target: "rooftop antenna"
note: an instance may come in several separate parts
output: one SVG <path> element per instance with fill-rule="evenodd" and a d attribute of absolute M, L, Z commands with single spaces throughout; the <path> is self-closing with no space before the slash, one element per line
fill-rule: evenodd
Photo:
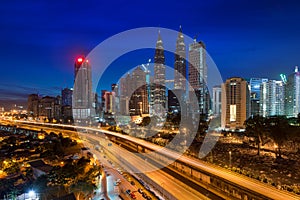
<path fill-rule="evenodd" d="M 196 42 L 199 35 L 200 34 L 196 34 L 194 37 L 194 42 Z"/>

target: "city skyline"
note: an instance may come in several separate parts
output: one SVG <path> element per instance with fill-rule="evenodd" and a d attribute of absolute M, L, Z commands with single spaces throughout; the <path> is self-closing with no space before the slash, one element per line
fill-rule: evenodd
<path fill-rule="evenodd" d="M 135 199 L 139 200 L 208 199 L 216 200 L 231 199 L 258 199 L 295 200 L 300 198 L 300 70 L 299 65 L 300 24 L 299 1 L 266 0 L 258 1 L 223 0 L 201 1 L 126 1 L 122 0 L 108 1 L 87 0 L 57 1 L 3 1 L 0 8 L 0 57 L 1 61 L 0 92 L 0 200 L 57 200 L 61 199 L 92 200 Z"/>
<path fill-rule="evenodd" d="M 122 2 L 118 2 L 114 5 L 107 3 L 99 4 L 92 2 L 87 2 L 87 10 L 79 9 L 80 4 L 56 3 L 52 5 L 46 2 L 33 4 L 24 3 L 14 4 L 8 2 L 2 5 L 1 16 L 5 20 L 1 21 L 2 30 L 0 37 L 1 46 L 4 47 L 1 52 L 2 67 L 1 86 L 2 95 L 0 101 L 26 99 L 27 94 L 31 91 L 45 95 L 59 94 L 61 88 L 72 87 L 73 82 L 72 78 L 74 57 L 85 55 L 103 40 L 119 32 L 138 27 L 149 26 L 159 26 L 177 30 L 181 24 L 184 33 L 192 37 L 198 36 L 197 39 L 205 42 L 207 49 L 219 68 L 224 80 L 230 76 L 253 77 L 267 77 L 273 79 L 279 79 L 279 73 L 288 73 L 299 62 L 297 56 L 298 47 L 297 46 L 299 27 L 297 23 L 299 16 L 296 11 L 298 2 L 283 3 L 279 1 L 271 3 L 267 1 L 261 2 L 250 2 L 243 5 L 239 2 L 229 2 L 225 4 L 221 2 L 200 2 L 180 3 L 176 5 L 165 2 L 160 2 L 161 6 L 155 7 L 156 2 L 152 2 L 148 5 L 140 5 L 130 2 L 126 5 Z M 149 54 L 141 53 L 141 60 L 134 60 L 135 55 L 130 55 L 125 59 L 120 58 L 119 62 L 114 63 L 115 67 L 129 68 L 144 62 L 153 56 L 154 49 Z M 105 11 L 105 7 L 114 8 L 121 13 L 126 14 L 126 18 L 122 19 L 118 16 Z M 166 65 L 173 66 L 174 57 L 166 55 Z M 120 74 L 115 70 L 111 70 L 117 78 Z M 175 14 L 175 10 L 182 10 L 181 15 Z M 201 13 L 196 11 L 196 7 L 203 8 Z M 134 20 L 137 13 L 142 20 Z M 152 10 L 163 14 L 152 15 Z M 109 84 L 103 84 L 103 89 L 109 88 Z M 214 10 L 213 15 L 205 9 Z M 126 6 L 122 10 L 117 5 Z M 35 15 L 42 16 L 36 20 Z M 177 46 L 174 40 L 174 51 Z M 72 10 L 78 10 L 77 14 Z M 131 15 L 129 11 L 135 11 Z M 54 13 L 60 13 L 57 17 Z M 45 74 L 41 78 L 39 74 Z M 141 11 L 141 7 L 146 10 Z M 54 8 L 56 12 L 51 12 Z"/>

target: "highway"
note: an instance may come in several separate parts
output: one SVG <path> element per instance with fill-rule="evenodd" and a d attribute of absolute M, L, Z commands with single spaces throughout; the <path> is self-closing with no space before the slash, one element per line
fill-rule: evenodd
<path fill-rule="evenodd" d="M 299 196 L 282 190 L 279 190 L 271 186 L 241 175 L 211 164 L 206 163 L 196 159 L 185 156 L 173 151 L 154 144 L 143 140 L 126 135 L 124 135 L 117 133 L 104 130 L 100 130 L 96 128 L 65 125 L 58 125 L 61 127 L 67 126 L 66 127 L 82 128 L 93 131 L 105 133 L 114 136 L 118 137 L 124 140 L 127 140 L 145 147 L 154 151 L 160 152 L 164 156 L 172 158 L 174 160 L 178 159 L 178 160 L 194 167 L 215 175 L 227 180 L 235 184 L 253 191 L 267 197 L 271 199 L 286 200 L 299 200 L 300 198 Z M 29 122 L 15 120 L 16 122 L 23 123 L 27 123 Z M 143 166 L 147 169 L 151 169 L 151 166 Z M 35 124 L 43 125 L 43 123 L 37 123 Z"/>
<path fill-rule="evenodd" d="M 189 187 L 183 183 L 161 170 L 154 171 L 145 173 L 151 180 L 155 182 L 173 195 L 177 199 L 183 199 L 188 197 L 190 200 L 209 199 L 209 198 L 195 190 Z M 97 135 L 89 134 L 84 134 L 83 137 L 87 138 L 91 138 L 95 140 L 100 140 L 103 145 L 111 154 L 115 155 L 119 165 L 131 172 L 131 166 L 127 167 L 126 163 L 122 162 L 122 157 L 128 162 L 134 165 L 135 169 L 139 170 L 142 173 L 144 169 L 153 167 L 150 163 L 144 160 L 135 154 L 128 151 L 122 148 L 118 145 L 113 144 L 112 146 L 105 145 L 109 142 L 103 142 L 103 139 Z M 93 145 L 86 140 L 85 141 L 89 146 Z M 96 151 L 91 151 L 94 152 Z"/>
<path fill-rule="evenodd" d="M 76 132 L 82 138 L 83 144 L 87 147 L 89 147 L 91 152 L 95 155 L 100 162 L 104 164 L 105 170 L 110 175 L 105 177 L 105 174 L 101 176 L 102 182 L 100 189 L 97 192 L 95 199 L 119 199 L 118 195 L 115 194 L 114 182 L 113 180 L 120 178 L 122 182 L 119 189 L 121 194 L 125 192 L 128 188 L 132 191 L 137 191 L 137 189 L 133 186 L 122 176 L 121 176 L 107 160 L 108 158 L 108 153 L 105 154 L 107 158 L 103 159 L 103 154 L 95 150 L 95 145 L 94 140 L 106 145 L 104 145 L 105 149 L 112 155 L 115 155 L 117 164 L 121 166 L 124 169 L 129 172 L 138 170 L 139 172 L 143 172 L 144 169 L 156 169 L 157 167 L 152 165 L 141 158 L 134 153 L 132 153 L 124 149 L 119 146 L 114 144 L 108 147 L 109 140 L 104 139 L 102 134 L 95 135 L 95 134 Z M 188 197 L 191 200 L 208 200 L 209 198 L 192 188 L 171 176 L 165 172 L 161 170 L 156 170 L 145 173 L 150 179 L 160 185 L 164 189 L 156 188 L 160 193 L 165 190 L 169 192 L 177 199 L 184 199 Z M 134 164 L 135 170 L 125 164 L 124 162 L 120 161 L 120 154 L 130 163 Z M 26 124 L 21 127 L 39 130 L 42 128 L 40 126 L 28 125 Z M 52 131 L 54 132 L 63 131 L 60 129 L 48 127 L 43 127 L 43 130 Z M 145 199 L 137 192 L 135 192 L 137 199 Z M 74 135 L 74 131 L 67 130 L 62 130 L 66 133 Z M 128 195 L 126 197 L 130 199 Z M 124 195 L 121 196 L 124 198 Z"/>

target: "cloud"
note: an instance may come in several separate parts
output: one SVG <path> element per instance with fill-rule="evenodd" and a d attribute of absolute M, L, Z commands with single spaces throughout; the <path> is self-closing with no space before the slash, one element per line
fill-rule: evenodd
<path fill-rule="evenodd" d="M 23 101 L 27 100 L 28 95 L 33 93 L 37 93 L 43 96 L 49 95 L 50 96 L 56 96 L 60 94 L 61 88 L 56 86 L 45 88 L 35 87 L 29 86 L 17 85 L 1 84 L 0 88 L 0 92 L 1 96 L 0 95 L 0 100 L 6 101 L 15 100 L 13 101 L 18 100 Z"/>

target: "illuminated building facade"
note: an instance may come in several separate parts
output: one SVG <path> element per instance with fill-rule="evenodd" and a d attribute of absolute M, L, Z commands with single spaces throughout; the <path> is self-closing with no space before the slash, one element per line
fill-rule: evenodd
<path fill-rule="evenodd" d="M 282 81 L 270 80 L 267 82 L 263 82 L 260 86 L 260 115 L 264 117 L 273 116 L 284 115 L 284 85 Z"/>
<path fill-rule="evenodd" d="M 250 88 L 251 106 L 251 116 L 259 115 L 260 113 L 260 100 L 261 88 L 261 84 L 268 81 L 268 79 L 264 78 L 251 78 L 250 81 Z"/>
<path fill-rule="evenodd" d="M 221 102 L 222 104 L 221 100 L 222 96 L 221 98 L 222 91 L 221 86 L 215 86 L 213 87 L 212 102 L 212 111 L 215 116 L 219 116 L 221 113 Z"/>
<path fill-rule="evenodd" d="M 200 41 L 201 42 L 196 42 L 196 40 L 195 39 L 193 43 L 189 45 L 189 69 L 188 73 L 190 86 L 191 86 L 190 91 L 195 93 L 197 97 L 198 101 L 199 109 L 195 110 L 197 112 L 204 114 L 208 114 L 208 113 L 210 109 L 210 102 L 209 93 L 207 87 L 207 73 L 206 52 L 206 48 L 204 43 Z"/>
<path fill-rule="evenodd" d="M 133 70 L 131 74 L 129 73 L 120 79 L 120 113 L 123 115 L 133 115 L 131 116 L 138 115 L 149 114 L 148 89 L 148 87 L 146 81 L 146 76 L 147 72 L 146 72 L 139 66 Z"/>
<path fill-rule="evenodd" d="M 74 70 L 75 78 L 73 94 L 73 114 L 74 120 L 80 121 L 80 119 L 86 119 L 91 118 L 94 114 L 92 107 L 93 101 L 92 87 L 91 66 L 89 62 L 89 60 L 85 59 L 82 55 L 82 57 L 77 58 L 75 62 L 75 66 Z"/>
<path fill-rule="evenodd" d="M 184 40 L 184 38 L 181 27 L 180 28 L 176 43 L 175 59 L 174 68 L 174 89 L 177 90 L 181 90 L 185 91 L 186 89 L 186 50 Z"/>
<path fill-rule="evenodd" d="M 244 125 L 244 121 L 249 117 L 250 113 L 250 94 L 248 84 L 245 80 L 239 77 L 234 77 L 226 80 L 226 81 L 222 86 L 222 109 L 221 118 L 222 128 L 227 129 L 241 129 L 245 128 Z"/>
<path fill-rule="evenodd" d="M 179 105 L 186 101 L 186 49 L 184 41 L 184 37 L 182 32 L 181 25 L 180 27 L 176 43 L 175 57 L 174 68 L 174 88 L 172 91 L 168 89 L 168 112 L 175 113 L 180 113 L 181 111 L 181 107 L 184 105 Z"/>
<path fill-rule="evenodd" d="M 300 73 L 297 65 L 295 68 L 294 74 L 293 72 L 290 76 L 289 74 L 285 87 L 285 113 L 287 117 L 297 117 L 298 113 L 300 113 Z"/>
<path fill-rule="evenodd" d="M 165 111 L 166 105 L 166 97 L 165 76 L 165 70 L 166 72 L 165 65 L 165 60 L 163 44 L 161 36 L 159 31 L 158 38 L 156 44 L 155 54 L 154 59 L 154 98 L 152 99 L 154 107 L 154 108 L 150 110 L 153 110 L 153 114 L 156 115 L 161 116 L 165 114 L 166 110 Z"/>

